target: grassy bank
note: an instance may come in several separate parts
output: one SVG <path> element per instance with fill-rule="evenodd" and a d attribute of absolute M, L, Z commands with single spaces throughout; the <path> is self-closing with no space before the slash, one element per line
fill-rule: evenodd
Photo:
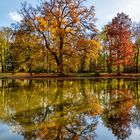
<path fill-rule="evenodd" d="M 70 78 L 140 78 L 140 73 L 137 74 L 133 73 L 122 73 L 119 77 L 118 75 L 114 73 L 110 74 L 104 73 L 96 74 L 98 73 L 70 73 L 66 74 L 66 77 L 58 77 L 58 74 L 49 73 L 51 74 L 45 73 L 41 73 L 37 74 L 33 73 L 32 75 L 29 73 L 17 73 L 13 75 L 10 73 L 0 73 L 0 79 L 17 79 L 24 78 L 22 79 L 31 78 L 65 78 L 63 79 Z"/>

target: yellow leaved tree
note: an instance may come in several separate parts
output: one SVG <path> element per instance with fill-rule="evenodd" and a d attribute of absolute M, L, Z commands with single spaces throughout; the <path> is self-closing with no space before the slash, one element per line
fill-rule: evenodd
<path fill-rule="evenodd" d="M 94 26 L 95 20 L 95 11 L 94 6 L 92 6 L 88 8 L 84 6 L 83 5 L 83 0 L 53 0 L 49 1 L 45 1 L 41 3 L 38 7 L 34 8 L 26 3 L 22 3 L 22 7 L 20 12 L 23 18 L 21 22 L 21 28 L 23 28 L 29 31 L 33 34 L 39 35 L 43 39 L 46 49 L 50 52 L 54 59 L 57 66 L 57 71 L 60 76 L 64 76 L 64 70 L 63 65 L 65 56 L 70 57 L 77 51 L 77 45 L 76 45 L 79 41 L 79 37 L 81 36 L 85 36 L 88 34 L 93 34 L 97 31 L 95 25 Z M 91 40 L 87 40 L 87 42 L 91 41 L 92 42 Z M 89 49 L 88 46 L 87 49 Z"/>

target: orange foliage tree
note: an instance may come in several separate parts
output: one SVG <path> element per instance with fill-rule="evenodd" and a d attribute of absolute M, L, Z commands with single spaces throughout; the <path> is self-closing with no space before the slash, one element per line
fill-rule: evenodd
<path fill-rule="evenodd" d="M 108 61 L 112 64 L 118 65 L 117 66 L 117 74 L 120 75 L 120 66 L 123 65 L 127 65 L 131 63 L 132 62 L 133 54 L 133 47 L 132 43 L 130 39 L 131 35 L 131 28 L 130 30 L 131 24 L 131 20 L 126 14 L 122 13 L 118 13 L 117 15 L 118 16 L 111 20 L 113 21 L 107 25 L 106 28 L 106 33 L 107 39 L 108 39 L 110 43 L 109 50 L 111 53 Z"/>
<path fill-rule="evenodd" d="M 24 27 L 25 29 L 41 36 L 44 41 L 44 44 L 48 51 L 51 53 L 55 60 L 57 67 L 57 72 L 62 76 L 64 75 L 63 64 L 65 55 L 66 56 L 72 57 L 72 53 L 76 51 L 76 47 L 75 45 L 78 40 L 79 36 L 83 36 L 88 33 L 93 34 L 95 34 L 96 30 L 94 23 L 95 21 L 95 14 L 94 5 L 89 8 L 83 6 L 83 0 L 52 0 L 50 1 L 44 1 L 41 5 L 36 8 L 31 7 L 33 6 L 28 6 L 27 3 L 22 4 L 21 14 L 23 18 L 21 25 L 22 29 Z"/>

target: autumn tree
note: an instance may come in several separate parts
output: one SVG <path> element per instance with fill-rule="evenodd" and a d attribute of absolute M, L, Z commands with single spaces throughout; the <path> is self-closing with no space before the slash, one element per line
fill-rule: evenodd
<path fill-rule="evenodd" d="M 79 72 L 84 72 L 88 70 L 93 70 L 89 68 L 91 67 L 91 61 L 93 62 L 94 59 L 96 61 L 98 57 L 98 53 L 100 48 L 100 44 L 95 40 L 91 40 L 87 38 L 80 38 L 77 43 L 77 50 L 79 57 Z M 93 66 L 93 63 L 92 64 Z"/>
<path fill-rule="evenodd" d="M 109 51 L 111 51 L 111 53 L 110 57 L 108 61 L 113 64 L 117 66 L 117 74 L 120 75 L 120 67 L 126 65 L 130 64 L 132 62 L 133 54 L 133 47 L 130 39 L 131 35 L 131 28 L 130 30 L 131 24 L 131 20 L 126 14 L 122 13 L 118 13 L 117 15 L 118 16 L 114 18 L 111 23 L 107 25 L 106 35 L 110 41 L 110 47 Z"/>
<path fill-rule="evenodd" d="M 139 71 L 139 65 L 140 51 L 140 22 L 138 23 L 133 23 L 132 28 L 133 35 L 134 47 L 135 53 L 134 54 L 135 68 L 135 72 L 138 73 Z"/>
<path fill-rule="evenodd" d="M 75 43 L 80 35 L 84 35 L 88 32 L 93 33 L 95 33 L 96 29 L 94 24 L 95 22 L 95 14 L 94 5 L 89 8 L 83 6 L 83 0 L 52 0 L 50 1 L 45 1 L 36 8 L 31 7 L 33 6 L 28 6 L 26 3 L 22 4 L 21 14 L 23 18 L 22 22 L 21 23 L 21 27 L 27 28 L 25 29 L 32 32 L 32 33 L 40 35 L 44 41 L 45 46 L 50 53 L 51 53 L 54 58 L 57 65 L 57 71 L 60 75 L 64 75 L 63 65 L 64 57 L 64 56 L 68 56 L 71 57 L 72 53 L 77 50 L 75 48 Z"/>
<path fill-rule="evenodd" d="M 111 49 L 110 45 L 111 47 L 111 41 L 112 41 L 108 35 L 107 33 L 109 32 L 109 26 L 110 24 L 106 25 L 105 24 L 104 28 L 103 28 L 101 33 L 100 34 L 100 40 L 101 44 L 102 48 L 101 46 L 100 57 L 99 56 L 100 60 L 100 66 L 101 64 L 103 68 L 104 66 L 104 70 L 105 72 L 106 68 L 108 73 L 112 73 L 112 64 L 111 57 L 112 53 Z"/>
<path fill-rule="evenodd" d="M 10 45 L 10 41 L 12 34 L 12 29 L 7 27 L 3 27 L 2 29 L 1 27 L 0 34 L 0 56 L 1 70 L 2 73 L 7 71 L 8 64 L 7 63 L 7 58 L 8 52 Z"/>
<path fill-rule="evenodd" d="M 42 42 L 42 39 L 38 36 L 34 34 L 32 34 L 29 32 L 27 32 L 23 29 L 18 29 L 20 30 L 15 31 L 17 30 L 14 31 L 13 44 L 14 49 L 17 49 L 15 53 L 17 52 L 17 55 L 20 66 L 20 69 L 31 73 L 29 74 L 32 74 L 33 69 L 36 69 L 34 68 L 40 66 L 40 68 L 42 67 L 40 63 L 44 63 L 44 54 L 47 52 L 44 52 L 44 46 Z"/>

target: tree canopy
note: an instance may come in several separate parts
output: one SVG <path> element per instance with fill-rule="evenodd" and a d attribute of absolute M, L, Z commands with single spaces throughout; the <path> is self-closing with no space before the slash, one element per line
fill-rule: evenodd
<path fill-rule="evenodd" d="M 63 76 L 68 73 L 81 72 L 94 72 L 98 74 L 99 72 L 117 73 L 118 75 L 122 72 L 140 72 L 139 65 L 140 53 L 139 48 L 140 32 L 139 23 L 133 23 L 131 19 L 127 14 L 123 13 L 118 13 L 117 16 L 112 19 L 112 21 L 105 25 L 101 31 L 98 30 L 96 26 L 95 9 L 93 5 L 89 6 L 85 6 L 85 0 L 51 0 L 49 1 L 42 1 L 35 7 L 25 2 L 21 4 L 21 9 L 19 12 L 22 18 L 22 20 L 10 28 L 4 28 L 0 29 L 0 59 L 1 63 L 0 67 L 2 72 L 20 72 L 20 71 L 33 73 L 36 72 L 57 73 L 59 76 Z"/>

